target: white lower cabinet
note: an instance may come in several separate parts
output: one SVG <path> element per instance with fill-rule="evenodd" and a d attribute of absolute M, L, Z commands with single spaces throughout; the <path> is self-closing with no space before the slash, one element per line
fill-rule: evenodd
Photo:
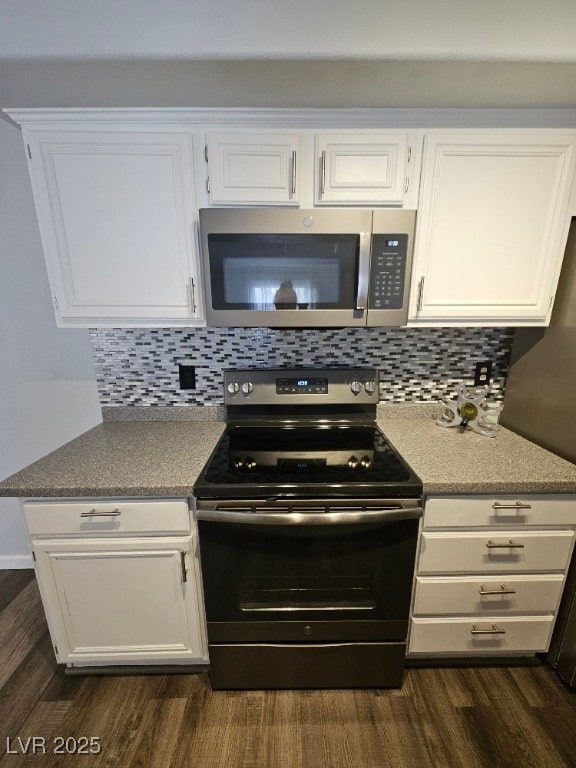
<path fill-rule="evenodd" d="M 452 572 L 471 573 L 475 572 L 482 573 L 553 570 L 562 570 L 567 567 L 572 550 L 574 531 L 502 531 L 488 531 L 458 532 L 447 533 L 423 532 L 419 562 L 419 572 L 424 573 Z"/>
<path fill-rule="evenodd" d="M 414 615 L 434 614 L 443 615 L 457 614 L 485 616 L 508 614 L 512 612 L 525 612 L 554 613 L 559 602 L 564 582 L 564 574 L 520 575 L 505 574 L 498 576 L 485 576 L 417 577 L 414 601 Z"/>
<path fill-rule="evenodd" d="M 574 545 L 576 524 L 576 496 L 531 496 L 494 498 L 481 496 L 431 498 L 426 501 L 417 563 L 409 640 L 409 657 L 533 655 L 548 649 Z"/>
<path fill-rule="evenodd" d="M 554 615 L 536 616 L 496 618 L 484 617 L 480 619 L 470 618 L 448 618 L 440 619 L 415 617 L 412 621 L 412 628 L 410 649 L 412 653 L 463 654 L 472 656 L 499 655 L 525 653 L 531 654 L 548 649 L 554 622 Z"/>
<path fill-rule="evenodd" d="M 97 501 L 91 502 L 26 502 L 22 505 L 32 542 L 37 577 L 57 659 L 71 666 L 183 664 L 203 663 L 208 658 L 196 534 L 186 501 Z M 153 528 L 150 512 L 156 513 L 156 524 Z M 143 511 L 138 532 L 138 512 Z"/>

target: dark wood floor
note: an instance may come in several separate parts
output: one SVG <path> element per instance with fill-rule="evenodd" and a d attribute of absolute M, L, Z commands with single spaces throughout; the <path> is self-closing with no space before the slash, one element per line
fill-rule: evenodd
<path fill-rule="evenodd" d="M 66 677 L 54 660 L 36 584 L 31 571 L 0 571 L 0 768 L 59 766 L 142 768 L 382 768 L 492 768 L 496 766 L 550 768 L 576 767 L 576 695 L 571 693 L 548 667 L 409 669 L 401 690 L 228 692 L 211 692 L 206 675 L 167 675 L 124 677 Z M 67 738 L 98 737 L 102 752 L 97 755 L 54 755 L 54 747 Z M 45 739 L 47 755 L 42 754 L 42 742 L 37 741 L 36 754 L 31 754 L 33 743 L 28 741 L 28 755 L 23 754 L 27 739 L 34 736 Z"/>

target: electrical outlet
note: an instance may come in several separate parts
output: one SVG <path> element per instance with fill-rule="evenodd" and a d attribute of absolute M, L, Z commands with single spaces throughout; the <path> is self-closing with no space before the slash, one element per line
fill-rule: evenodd
<path fill-rule="evenodd" d="M 180 389 L 196 389 L 196 385 L 195 366 L 189 365 L 179 364 L 179 377 Z"/>
<path fill-rule="evenodd" d="M 492 371 L 492 361 L 484 361 L 476 363 L 474 377 L 474 386 L 476 387 L 485 386 L 490 384 Z"/>

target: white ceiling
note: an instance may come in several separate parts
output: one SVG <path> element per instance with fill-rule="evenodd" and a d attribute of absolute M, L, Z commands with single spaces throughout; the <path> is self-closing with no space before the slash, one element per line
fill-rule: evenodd
<path fill-rule="evenodd" d="M 180 106 L 343 107 L 533 107 L 576 108 L 576 0 L 0 0 L 0 107 Z"/>
<path fill-rule="evenodd" d="M 45 59 L 279 59 L 383 60 L 576 62 L 576 2 L 570 0 L 289 0 L 116 0 L 0 0 L 0 60 Z"/>

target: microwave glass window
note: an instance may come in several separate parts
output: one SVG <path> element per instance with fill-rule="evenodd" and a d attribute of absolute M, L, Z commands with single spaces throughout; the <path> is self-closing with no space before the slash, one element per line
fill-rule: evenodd
<path fill-rule="evenodd" d="M 209 250 L 213 307 L 225 309 L 251 309 L 260 310 L 342 308 L 351 306 L 355 292 L 357 277 L 356 270 L 358 247 L 358 235 L 286 235 L 226 234 L 222 235 L 209 235 Z"/>

